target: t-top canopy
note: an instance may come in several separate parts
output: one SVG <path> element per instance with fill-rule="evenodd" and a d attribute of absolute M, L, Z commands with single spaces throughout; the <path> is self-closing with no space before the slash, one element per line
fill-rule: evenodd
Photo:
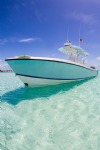
<path fill-rule="evenodd" d="M 66 54 L 67 53 L 73 53 L 74 54 L 86 56 L 89 55 L 84 49 L 78 46 L 74 45 L 73 45 L 70 43 L 66 43 L 63 45 L 65 46 L 58 49 L 61 53 L 62 52 Z"/>

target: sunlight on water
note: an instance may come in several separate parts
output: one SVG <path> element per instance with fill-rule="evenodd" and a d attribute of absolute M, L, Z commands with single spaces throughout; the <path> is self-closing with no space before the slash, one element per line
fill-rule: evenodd
<path fill-rule="evenodd" d="M 0 146 L 1 150 L 99 150 L 100 148 L 100 75 L 97 77 L 92 79 L 68 84 L 64 84 L 56 86 L 52 86 L 37 88 L 26 88 L 16 76 L 12 73 L 0 73 L 0 102 L 1 100 L 0 107 L 0 119 L 1 117 L 0 126 L 0 137 L 1 141 Z"/>

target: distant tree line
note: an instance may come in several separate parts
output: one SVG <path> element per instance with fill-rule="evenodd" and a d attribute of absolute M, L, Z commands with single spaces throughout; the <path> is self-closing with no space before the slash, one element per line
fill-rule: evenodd
<path fill-rule="evenodd" d="M 14 72 L 11 70 L 0 70 L 0 72 Z"/>

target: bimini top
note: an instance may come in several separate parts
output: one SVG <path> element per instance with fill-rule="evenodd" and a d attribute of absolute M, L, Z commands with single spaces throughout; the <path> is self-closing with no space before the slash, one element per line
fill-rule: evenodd
<path fill-rule="evenodd" d="M 70 43 L 66 42 L 63 47 L 62 47 L 58 49 L 61 53 L 62 52 L 66 54 L 67 53 L 71 53 L 79 55 L 88 56 L 89 54 L 82 48 L 78 46 L 74 45 L 73 45 Z"/>

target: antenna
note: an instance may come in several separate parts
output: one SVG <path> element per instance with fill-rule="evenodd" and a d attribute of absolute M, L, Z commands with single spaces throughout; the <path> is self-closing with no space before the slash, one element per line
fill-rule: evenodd
<path fill-rule="evenodd" d="M 78 38 L 79 44 L 79 48 L 80 46 L 80 36 L 81 24 L 79 26 L 79 40 Z"/>
<path fill-rule="evenodd" d="M 69 27 L 68 25 L 67 34 L 67 42 L 69 39 Z"/>

